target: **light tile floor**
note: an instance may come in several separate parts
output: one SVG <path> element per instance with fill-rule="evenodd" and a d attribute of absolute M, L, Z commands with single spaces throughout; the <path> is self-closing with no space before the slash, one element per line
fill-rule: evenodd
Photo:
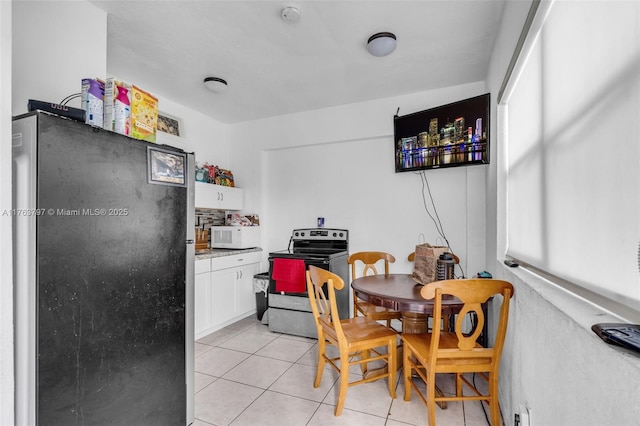
<path fill-rule="evenodd" d="M 251 316 L 198 340 L 195 345 L 195 426 L 271 426 L 316 426 L 343 425 L 390 426 L 427 425 L 426 408 L 415 394 L 410 402 L 404 402 L 404 388 L 399 370 L 396 400 L 390 398 L 385 380 L 349 387 L 342 416 L 335 417 L 334 412 L 337 395 L 337 373 L 329 366 L 325 371 L 319 388 L 313 388 L 317 359 L 317 340 L 271 332 L 255 316 Z M 445 411 L 437 408 L 438 425 L 484 426 L 489 425 L 480 402 L 450 403 Z M 453 379 L 437 383 L 444 392 L 454 392 Z M 361 372 L 356 367 L 349 374 L 357 375 Z"/>

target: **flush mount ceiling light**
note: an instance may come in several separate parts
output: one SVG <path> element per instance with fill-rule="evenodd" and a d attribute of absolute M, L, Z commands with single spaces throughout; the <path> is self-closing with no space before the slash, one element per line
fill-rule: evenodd
<path fill-rule="evenodd" d="M 227 82 L 223 79 L 215 77 L 206 77 L 204 80 L 204 84 L 207 89 L 213 92 L 218 93 L 224 93 L 227 89 Z"/>
<path fill-rule="evenodd" d="M 289 23 L 293 23 L 297 22 L 300 18 L 301 16 L 301 12 L 297 7 L 291 6 L 285 6 L 281 11 L 281 19 L 285 22 Z"/>
<path fill-rule="evenodd" d="M 367 49 L 369 53 L 375 56 L 380 57 L 388 55 L 394 51 L 396 47 L 396 37 L 393 33 L 387 32 L 381 32 L 373 35 L 368 39 L 367 45 Z"/>

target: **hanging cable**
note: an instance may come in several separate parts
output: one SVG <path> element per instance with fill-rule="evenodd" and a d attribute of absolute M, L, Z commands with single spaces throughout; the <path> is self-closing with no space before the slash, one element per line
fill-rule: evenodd
<path fill-rule="evenodd" d="M 64 98 L 59 104 L 60 105 L 65 105 L 70 101 L 76 98 L 81 97 L 81 93 L 75 93 Z"/>
<path fill-rule="evenodd" d="M 447 247 L 451 250 L 450 244 L 447 239 L 439 217 L 437 211 L 430 189 L 427 177 L 424 170 L 417 173 L 421 176 L 422 186 L 422 195 L 424 208 L 428 215 L 434 223 L 438 234 L 442 237 L 445 242 Z M 427 200 L 425 194 L 425 187 L 429 195 L 430 202 L 433 209 L 433 216 L 431 213 L 427 204 Z"/>
<path fill-rule="evenodd" d="M 424 170 L 417 172 L 421 176 L 422 188 L 422 195 L 424 208 L 428 215 L 434 223 L 437 231 L 440 236 L 444 241 L 447 247 L 451 253 L 455 253 L 452 248 L 446 236 L 434 202 L 433 197 L 431 192 L 426 174 Z M 428 193 L 430 202 L 433 210 L 433 215 L 430 211 L 427 203 L 427 199 L 425 193 L 425 187 Z M 462 266 L 458 263 L 457 265 L 461 272 L 461 277 L 465 279 L 465 274 Z"/>

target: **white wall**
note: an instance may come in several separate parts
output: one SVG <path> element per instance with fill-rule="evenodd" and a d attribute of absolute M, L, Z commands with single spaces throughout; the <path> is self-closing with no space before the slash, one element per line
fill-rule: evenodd
<path fill-rule="evenodd" d="M 0 343 L 0 404 L 0 425 L 13 425 L 14 413 L 13 335 L 12 236 L 12 216 L 0 214 L 0 269 L 2 276 L 0 283 Z M 11 144 L 7 142 L 11 140 L 11 77 L 12 33 L 11 17 L 12 2 L 1 1 L 0 6 L 0 91 L 1 95 L 0 100 L 0 152 L 0 212 L 11 209 Z"/>
<path fill-rule="evenodd" d="M 506 344 L 501 365 L 500 390 L 501 407 L 506 424 L 513 424 L 514 415 L 523 405 L 532 408 L 531 425 L 617 425 L 624 426 L 637 425 L 640 417 L 640 401 L 637 396 L 637 389 L 640 382 L 640 357 L 605 344 L 590 329 L 592 324 L 606 322 L 624 322 L 620 319 L 519 268 L 515 269 L 507 268 L 503 263 L 506 239 L 505 214 L 506 206 L 505 193 L 505 148 L 502 144 L 502 134 L 496 121 L 497 108 L 494 102 L 492 109 L 492 127 L 497 130 L 498 142 L 493 152 L 496 156 L 488 173 L 487 198 L 487 263 L 495 276 L 511 281 L 515 286 Z M 491 62 L 487 83 L 489 90 L 497 94 L 529 8 L 529 2 L 508 2 Z M 583 58 L 575 57 L 575 63 L 582 63 Z"/>
<path fill-rule="evenodd" d="M 238 185 L 245 188 L 246 211 L 260 213 L 263 230 L 263 248 L 266 252 L 286 248 L 292 228 L 316 227 L 316 217 L 325 217 L 325 227 L 344 228 L 350 230 L 350 251 L 381 250 L 395 254 L 397 261 L 392 267 L 393 272 L 410 272 L 413 268 L 406 258 L 419 242 L 443 243 L 424 208 L 420 175 L 413 173 L 394 173 L 393 116 L 399 106 L 402 115 L 485 93 L 484 83 L 474 83 L 405 96 L 353 104 L 233 125 L 231 130 L 232 146 L 232 169 L 238 178 Z M 486 269 L 484 248 L 485 222 L 485 176 L 488 166 L 473 166 L 427 171 L 426 175 L 445 233 L 467 276 Z"/>
<path fill-rule="evenodd" d="M 228 166 L 230 161 L 229 142 L 229 127 L 197 111 L 174 102 L 163 96 L 161 89 L 153 92 L 159 96 L 159 107 L 162 112 L 183 119 L 182 137 L 176 138 L 161 132 L 157 132 L 157 143 L 171 145 L 189 152 L 194 152 L 196 161 L 200 165 L 207 163 L 217 165 L 223 168 Z"/>
<path fill-rule="evenodd" d="M 14 1 L 13 6 L 13 78 L 12 115 L 18 115 L 27 112 L 27 99 L 34 99 L 57 103 L 69 95 L 80 92 L 82 78 L 104 78 L 106 74 L 106 13 L 86 2 L 52 1 Z M 80 98 L 72 100 L 68 105 L 80 108 Z M 80 22 L 90 23 L 90 32 Z"/>

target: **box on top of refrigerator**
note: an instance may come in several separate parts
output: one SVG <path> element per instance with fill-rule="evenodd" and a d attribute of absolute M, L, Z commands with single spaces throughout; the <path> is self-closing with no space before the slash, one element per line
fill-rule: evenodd
<path fill-rule="evenodd" d="M 81 105 L 86 113 L 85 123 L 96 126 L 103 127 L 104 101 L 105 82 L 99 79 L 84 78 L 86 79 L 82 79 L 81 92 Z"/>
<path fill-rule="evenodd" d="M 158 99 L 152 95 L 132 84 L 131 109 L 131 136 L 137 139 L 141 139 L 150 142 L 156 142 L 156 135 L 158 111 Z"/>
<path fill-rule="evenodd" d="M 110 77 L 105 81 L 104 112 L 104 129 L 128 136 L 130 136 L 131 130 L 131 95 L 132 87 L 129 83 Z"/>

